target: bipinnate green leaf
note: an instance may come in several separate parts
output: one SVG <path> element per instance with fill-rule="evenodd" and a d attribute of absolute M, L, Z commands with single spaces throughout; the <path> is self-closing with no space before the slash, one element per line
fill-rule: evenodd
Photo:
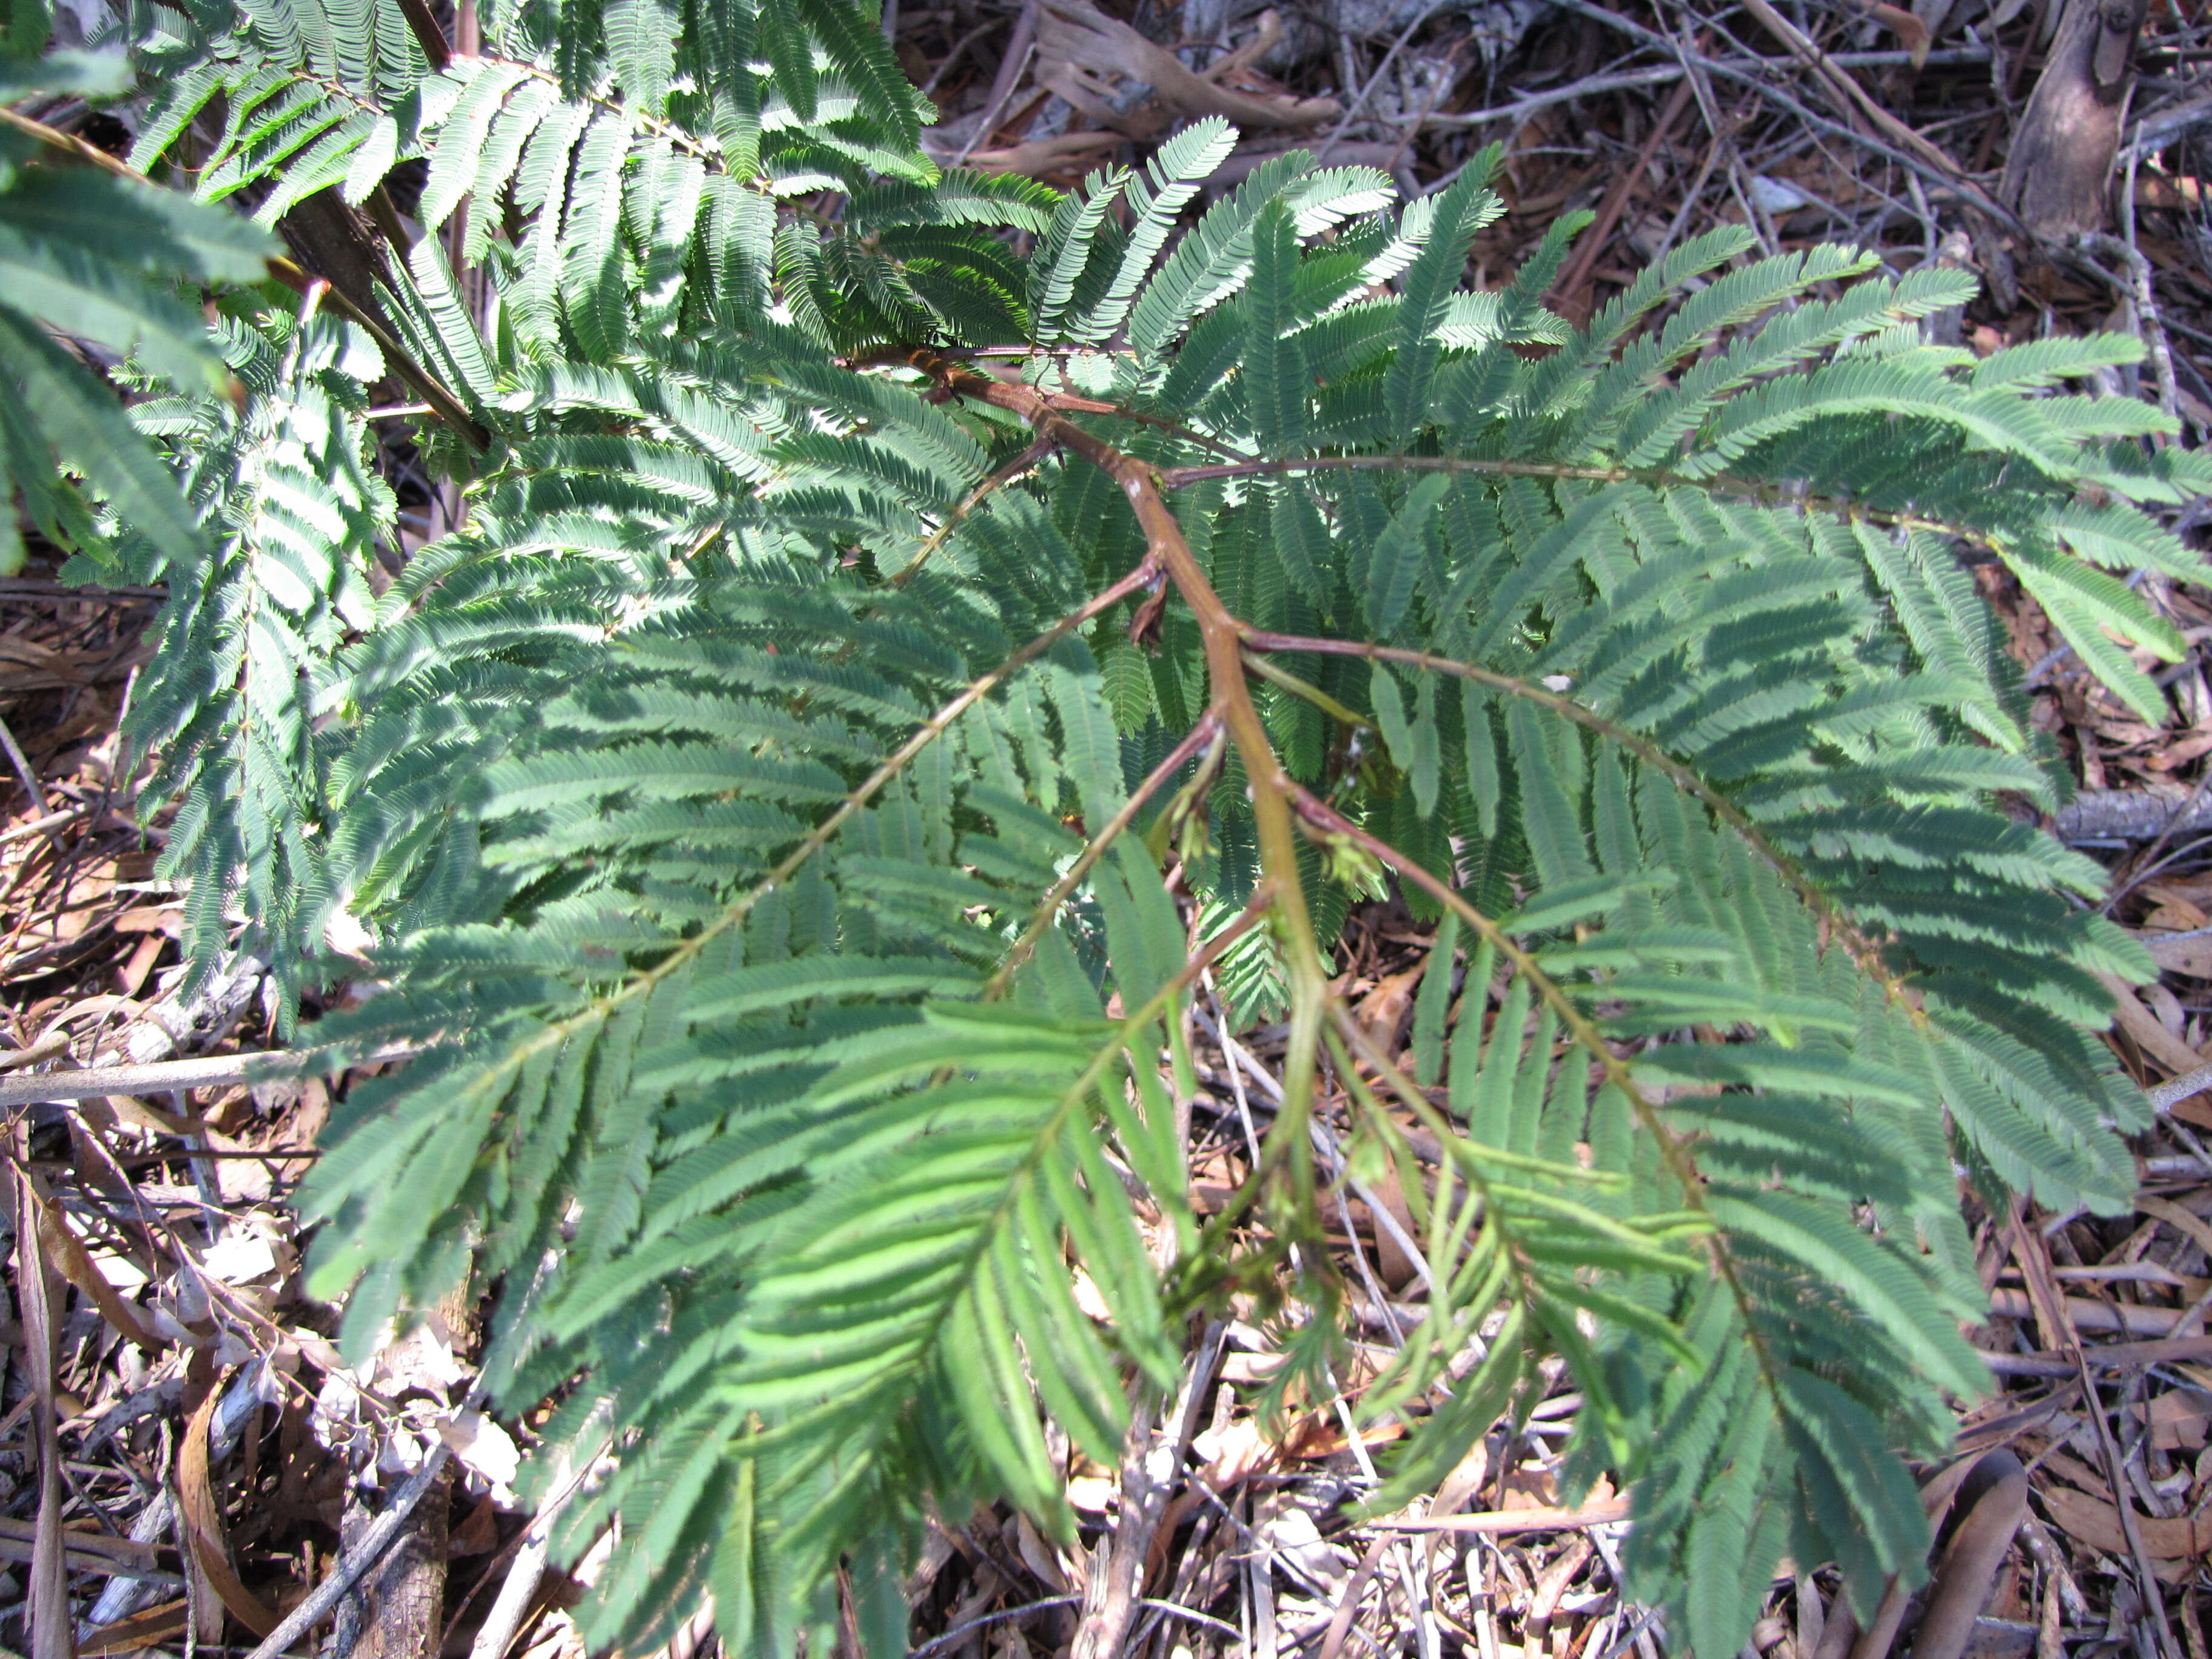
<path fill-rule="evenodd" d="M 1962 549 L 2011 573 L 2094 680 L 2154 723 L 2166 696 L 2137 664 L 2185 644 L 2135 573 L 2193 580 L 2200 561 L 2168 520 L 2212 473 L 2145 402 L 2087 392 L 2134 342 L 2037 341 L 1977 361 L 1921 333 L 1969 282 L 1825 243 L 1760 258 L 1736 227 L 1687 240 L 1571 327 L 1543 307 L 1587 215 L 1555 220 L 1502 289 L 1466 285 L 1495 155 L 1413 203 L 1379 173 L 1269 155 L 1221 185 L 1237 135 L 1203 117 L 1060 192 L 1014 174 L 939 169 L 980 132 L 920 148 L 921 105 L 872 9 L 837 0 L 483 9 L 481 40 L 435 72 L 396 4 L 256 0 L 250 15 L 134 13 L 118 27 L 147 84 L 134 167 L 190 174 L 204 200 L 9 146 L 0 192 L 0 459 L 13 500 L 0 565 L 67 543 L 76 574 L 167 591 L 131 702 L 191 986 L 251 957 L 312 1065 L 352 1066 L 301 1202 L 314 1295 L 343 1298 L 348 1352 L 471 1281 L 493 1293 L 485 1386 L 593 1472 L 559 1547 L 620 1537 L 579 1624 L 595 1648 L 655 1650 L 708 1595 L 732 1654 L 904 1645 L 903 1580 L 932 1521 L 1000 1501 L 1071 1548 L 1070 1449 L 1107 1468 L 1187 1385 L 1194 1343 L 1217 1322 L 1273 1351 L 1237 1413 L 1336 1399 L 1365 1342 L 1354 1413 L 1407 1426 L 1373 1504 L 1409 1504 L 1547 1395 L 1571 1395 L 1562 1493 L 1631 1492 L 1623 1594 L 1661 1609 L 1669 1650 L 1727 1659 L 1748 1641 L 1779 1560 L 1840 1570 L 1857 1607 L 1926 1571 L 1929 1533 L 1906 1460 L 1937 1455 L 1988 1372 L 1962 1334 L 1984 1310 L 1955 1171 L 2056 1207 L 2124 1211 L 2147 1106 L 2101 1038 L 2109 983 L 2155 969 L 2096 908 L 2106 872 L 2017 814 L 2064 783 Z M 263 293 L 271 218 L 332 190 L 369 226 L 373 292 Z M 1404 1340 L 1376 1349 L 1340 1231 L 1355 1199 L 1389 1237 Z M 57 58 L 53 84 L 111 84 Z"/>

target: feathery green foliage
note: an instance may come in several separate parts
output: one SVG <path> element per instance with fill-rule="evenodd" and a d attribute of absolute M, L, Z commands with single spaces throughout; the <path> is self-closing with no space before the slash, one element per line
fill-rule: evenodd
<path fill-rule="evenodd" d="M 2171 657 L 2179 641 L 2118 573 L 2197 569 L 2149 513 L 2212 482 L 2140 405 L 2063 391 L 2128 343 L 2040 343 L 1984 359 L 1923 343 L 1917 320 L 1968 297 L 1956 272 L 1882 276 L 1848 248 L 1760 259 L 1728 230 L 1684 246 L 1577 331 L 1539 303 L 1579 224 L 1564 222 L 1502 291 L 1463 289 L 1470 239 L 1501 209 L 1480 164 L 1439 197 L 1400 206 L 1384 174 L 1283 157 L 1210 192 L 1235 134 L 1206 121 L 1073 194 L 933 167 L 915 146 L 917 111 L 870 16 L 836 0 L 486 7 L 484 52 L 434 68 L 396 0 L 217 0 L 140 18 L 128 46 L 154 96 L 133 160 L 274 224 L 325 190 L 385 227 L 375 308 L 232 293 L 210 343 L 139 280 L 124 333 L 88 311 L 37 320 L 135 354 L 140 429 L 173 441 L 197 529 L 152 485 L 88 469 L 106 531 L 7 451 L 43 526 L 96 571 L 164 576 L 173 596 L 133 717 L 182 804 L 169 846 L 205 959 L 242 911 L 249 943 L 303 987 L 365 953 L 386 989 L 302 1037 L 330 1065 L 397 1042 L 419 1057 L 349 1094 L 305 1202 L 353 1350 L 469 1275 L 498 1291 L 491 1382 L 510 1404 L 568 1389 L 550 1444 L 618 1449 L 618 1471 L 566 1521 L 570 1547 L 619 1516 L 623 1547 L 591 1611 L 590 1637 L 642 1650 L 708 1596 L 733 1652 L 825 1651 L 843 1582 L 871 1651 L 902 1650 L 900 1583 L 927 1511 L 1001 1496 L 1070 1535 L 1045 1422 L 1103 1462 L 1177 1383 L 1198 1322 L 1255 1293 L 1290 1358 L 1273 1399 L 1328 1400 L 1345 1296 L 1321 1241 L 1334 1186 L 1395 1170 L 1413 1211 L 1423 1320 L 1355 1409 L 1407 1425 L 1376 1508 L 1427 1491 L 1560 1359 L 1583 1395 L 1569 1468 L 1634 1489 L 1629 1585 L 1698 1654 L 1740 1648 L 1778 1559 L 1838 1562 L 1863 1607 L 1929 1545 L 1905 1455 L 1935 1454 L 1985 1376 L 1960 1330 L 1984 1310 L 1953 1171 L 2055 1205 L 2123 1206 L 2145 1107 L 2100 1045 L 2105 975 L 2151 971 L 2127 937 L 2082 908 L 2100 870 L 1992 807 L 2000 791 L 2049 807 L 2066 787 L 1955 547 L 2002 561 L 2117 694 L 2148 712 L 2161 695 L 2116 639 Z M 1225 1217 L 1193 1212 L 1182 1147 L 1197 1088 L 1185 1015 L 1208 986 L 1236 1020 L 1286 1022 L 1280 1087 Z M 1354 901 L 1395 889 L 1437 927 L 1406 1048 L 1351 1018 L 1324 956 Z M 422 398 L 420 451 L 466 504 L 461 526 L 382 575 L 396 521 L 368 438 L 368 388 L 395 375 Z M 174 191 L 116 187 L 184 247 L 159 268 L 215 281 L 260 244 Z M 63 250 L 17 147 L 0 235 L 115 288 L 120 249 Z M 393 169 L 421 157 L 426 181 L 404 213 Z M 0 308 L 33 364 L 60 349 Z"/>
<path fill-rule="evenodd" d="M 12 504 L 0 521 L 0 576 L 17 574 L 25 556 L 12 497 L 20 490 L 31 522 L 57 544 L 106 545 L 107 532 L 97 521 L 97 501 L 104 497 L 160 559 L 188 559 L 200 540 L 195 522 L 167 471 L 77 352 L 98 352 L 112 362 L 130 356 L 205 399 L 228 380 L 197 307 L 177 292 L 178 283 L 258 278 L 274 241 L 230 214 L 204 208 L 170 192 L 81 167 L 29 167 L 40 143 L 12 126 L 0 130 L 0 491 Z M 116 94 L 129 82 L 120 53 L 36 58 L 37 40 L 21 54 L 0 54 L 0 97 L 16 99 L 34 92 Z M 76 352 L 56 342 L 56 333 L 79 343 Z"/>

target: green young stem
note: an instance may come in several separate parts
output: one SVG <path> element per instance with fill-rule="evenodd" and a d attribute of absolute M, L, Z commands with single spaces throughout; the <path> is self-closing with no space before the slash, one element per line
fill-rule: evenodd
<path fill-rule="evenodd" d="M 1329 456 L 1276 459 L 1258 459 L 1163 468 L 1158 476 L 1164 488 L 1176 489 L 1212 479 L 1261 476 L 1277 477 L 1324 471 L 1419 471 L 1609 483 L 1644 479 L 1656 483 L 1669 482 L 1664 474 L 1640 472 L 1620 467 L 1580 466 L 1558 463 L 1387 454 Z"/>
<path fill-rule="evenodd" d="M 1255 673 L 1316 707 L 1343 725 L 1370 732 L 1377 730 L 1375 723 L 1307 682 L 1249 648 L 1243 654 L 1244 665 Z"/>
<path fill-rule="evenodd" d="M 1143 563 L 1042 632 L 991 672 L 972 682 L 929 718 L 857 787 L 767 875 L 706 929 L 679 945 L 671 958 L 695 954 L 710 939 L 742 923 L 753 908 L 794 877 L 800 867 L 835 836 L 847 821 L 895 778 L 909 763 L 963 714 L 1018 672 L 1065 637 L 1152 582 L 1153 572 Z M 662 978 L 673 969 L 665 962 L 649 972 Z"/>
<path fill-rule="evenodd" d="M 1021 382 L 1052 413 L 1065 415 L 1090 414 L 1126 420 L 1153 428 L 1240 464 L 1255 459 L 1228 443 L 1171 419 L 1112 401 L 1087 398 L 1072 392 L 1050 391 Z M 961 360 L 987 356 L 987 349 L 885 347 L 876 348 L 840 361 L 851 369 L 890 366 L 912 367 L 944 381 L 948 373 L 960 367 Z M 988 378 L 971 370 L 964 371 L 972 380 L 981 381 Z"/>
<path fill-rule="evenodd" d="M 1297 806 L 1304 821 L 1322 837 L 1340 837 L 1360 847 L 1455 912 L 1525 977 L 1536 994 L 1553 1011 L 1577 1044 L 1593 1057 L 1611 1085 L 1621 1091 L 1683 1194 L 1685 1206 L 1702 1215 L 1705 1213 L 1702 1182 L 1687 1146 L 1638 1085 L 1626 1061 L 1614 1054 L 1599 1030 L 1556 981 L 1497 921 L 1475 908 L 1458 891 L 1387 842 L 1351 822 L 1310 792 L 1295 785 Z M 1775 1374 L 1771 1357 L 1751 1316 L 1753 1304 L 1717 1226 L 1706 1233 L 1709 1259 L 1735 1301 L 1763 1373 L 1771 1380 Z"/>
<path fill-rule="evenodd" d="M 1021 936 L 1012 945 L 981 994 L 982 1001 L 994 1000 L 1006 994 L 1015 973 L 1028 958 L 1041 937 L 1050 927 L 1060 909 L 1149 799 L 1186 763 L 1202 750 L 1218 742 L 1223 728 L 1217 711 L 1209 709 L 1188 735 L 1142 782 L 1115 815 L 1085 846 L 1075 861 L 1039 906 Z"/>
<path fill-rule="evenodd" d="M 1720 473 L 1691 479 L 1662 467 L 1636 468 L 1451 456 L 1346 455 L 1273 459 L 1251 456 L 1209 434 L 1121 404 L 1061 393 L 1039 393 L 1055 412 L 1097 414 L 1148 424 L 1227 459 L 1220 462 L 1158 468 L 1155 475 L 1163 489 L 1174 489 L 1211 480 L 1249 477 L 1280 477 L 1327 471 L 1440 471 L 1484 476 L 1613 483 L 1635 481 L 1658 489 L 1683 485 L 1744 497 L 1767 505 L 1782 503 L 1838 519 L 1943 535 L 2004 554 L 1996 533 L 1972 526 L 1906 511 L 1871 507 L 1851 499 L 1799 494 L 1783 483 Z M 852 359 L 848 367 L 908 363 L 926 369 L 956 355 L 952 349 L 887 348 Z"/>
<path fill-rule="evenodd" d="M 1053 448 L 1049 442 L 1041 438 L 1009 462 L 985 478 L 957 504 L 940 526 L 923 540 L 914 555 L 890 579 L 890 586 L 902 589 L 975 508 L 992 495 L 1025 475 Z"/>

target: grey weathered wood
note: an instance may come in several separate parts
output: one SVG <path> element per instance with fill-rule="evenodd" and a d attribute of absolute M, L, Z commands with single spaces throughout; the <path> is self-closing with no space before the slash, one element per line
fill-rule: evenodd
<path fill-rule="evenodd" d="M 2148 791 L 2084 791 L 2054 817 L 2054 834 L 2067 843 L 2100 840 L 2154 841 L 2163 832 L 2181 836 L 2212 828 L 2212 791 L 2206 791 L 2191 804 L 2189 791 L 2175 786 Z"/>
<path fill-rule="evenodd" d="M 238 1085 L 246 1080 L 250 1063 L 276 1057 L 252 1054 L 32 1074 L 0 1080 L 0 1109 L 39 1103 Z"/>
<path fill-rule="evenodd" d="M 0 1079 L 0 1109 L 33 1104 L 227 1086 L 299 1075 L 303 1068 L 299 1056 L 279 1051 L 265 1051 L 183 1060 L 34 1073 Z M 411 1057 L 420 1049 L 397 1045 L 362 1057 L 362 1063 L 383 1063 Z"/>

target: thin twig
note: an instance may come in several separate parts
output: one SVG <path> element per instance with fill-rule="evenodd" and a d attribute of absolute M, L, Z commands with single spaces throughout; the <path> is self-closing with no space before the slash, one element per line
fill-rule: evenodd
<path fill-rule="evenodd" d="M 240 1085 L 252 1078 L 283 1073 L 288 1056 L 278 1052 L 245 1054 L 34 1074 L 0 1082 L 0 1109 L 39 1103 L 98 1098 L 111 1095 L 128 1095 Z"/>
<path fill-rule="evenodd" d="M 425 1457 L 422 1465 L 395 1494 L 392 1502 L 303 1601 L 278 1623 L 268 1637 L 248 1655 L 248 1659 L 279 1659 L 291 1643 L 310 1632 L 378 1562 L 395 1541 L 410 1515 L 431 1488 L 452 1456 L 451 1449 L 441 1442 Z"/>
<path fill-rule="evenodd" d="M 1053 447 L 1048 441 L 1041 439 L 979 483 L 953 507 L 939 527 L 921 541 L 915 552 L 890 579 L 891 587 L 904 588 L 924 564 L 978 506 L 998 489 L 1007 486 L 1034 467 Z"/>
<path fill-rule="evenodd" d="M 929 1659 L 957 1644 L 966 1637 L 993 1626 L 1079 1603 L 1082 1596 L 1066 1594 L 984 1614 L 949 1629 L 911 1651 L 907 1659 Z M 1204 1613 L 1170 1601 L 1152 1598 L 1139 1598 L 1134 1606 L 1204 1626 L 1235 1638 L 1243 1637 L 1237 1627 Z"/>
<path fill-rule="evenodd" d="M 1626 1498 L 1601 1501 L 1571 1510 L 1552 1507 L 1437 1516 L 1376 1519 L 1362 1523 L 1375 1528 L 1395 1532 L 1464 1534 L 1500 1536 L 1529 1532 L 1566 1531 L 1619 1522 L 1628 1518 L 1631 1507 Z"/>
<path fill-rule="evenodd" d="M 514 1543 L 514 1559 L 470 1649 L 470 1659 L 502 1659 L 535 1600 L 550 1558 L 553 1527 L 563 1510 L 611 1444 L 608 1440 L 572 1471 L 564 1456 L 556 1462 L 551 1489 Z M 458 1613 L 448 1622 L 458 1622 Z"/>
<path fill-rule="evenodd" d="M 11 769 L 27 793 L 33 810 L 39 811 L 45 806 L 44 788 L 33 768 L 4 720 L 0 718 L 0 748 L 3 748 Z"/>
<path fill-rule="evenodd" d="M 2035 239 L 2017 215 L 1960 174 L 1937 167 L 1883 140 L 1823 116 L 1765 78 L 1761 73 L 1736 67 L 1736 63 L 1692 53 L 1688 55 L 1708 73 L 1743 84 L 1812 127 L 1876 153 L 1960 197 L 2021 237 L 2032 241 Z M 1638 38 L 1656 49 L 1672 51 L 1674 46 L 1665 36 L 1585 0 L 1557 0 L 1563 8 Z"/>
<path fill-rule="evenodd" d="M 63 1493 L 55 1395 L 58 1334 L 52 1304 L 58 1274 L 52 1270 L 39 1222 L 38 1200 L 27 1172 L 13 1170 L 15 1231 L 15 1290 L 19 1303 L 27 1377 L 33 1395 L 30 1440 L 36 1462 L 37 1516 L 27 1591 L 25 1626 L 30 1659 L 71 1659 L 71 1626 L 65 1573 Z M 28 1152 L 28 1124 L 17 1124 L 17 1157 Z"/>
<path fill-rule="evenodd" d="M 50 832 L 80 818 L 91 816 L 96 809 L 92 804 L 82 804 L 49 813 L 0 832 L 0 845 L 33 836 Z"/>
<path fill-rule="evenodd" d="M 1181 743 L 1156 767 L 1101 830 L 1088 842 L 1074 862 L 1037 908 L 1024 933 L 1012 945 L 981 993 L 982 1001 L 994 1001 L 1006 991 L 1013 975 L 1027 961 L 1038 941 L 1056 920 L 1060 906 L 1067 901 L 1111 845 L 1127 828 L 1148 801 L 1182 766 L 1202 751 L 1216 750 L 1223 739 L 1218 710 L 1209 708 Z"/>
<path fill-rule="evenodd" d="M 1358 90 L 1334 129 L 1329 133 L 1315 155 L 1316 166 L 1326 161 L 1355 120 L 1360 118 L 1376 88 L 1414 34 L 1443 8 L 1448 0 L 1428 0 L 1425 6 L 1396 38 L 1380 64 Z"/>
<path fill-rule="evenodd" d="M 19 577 L 0 578 L 0 597 L 45 597 L 60 599 L 107 599 L 141 601 L 166 599 L 169 592 L 167 586 L 104 586 L 98 585 L 67 583 L 46 578 Z"/>
<path fill-rule="evenodd" d="M 2147 115 L 2140 120 L 2124 155 L 2130 159 L 2163 149 L 2191 125 L 2212 120 L 2212 94 L 2204 94 L 2184 102 Z"/>
<path fill-rule="evenodd" d="M 2158 835 L 2136 866 L 2136 873 L 2116 889 L 2101 908 L 2104 914 L 2109 916 L 2115 906 L 2160 867 L 2156 861 L 2177 829 L 2190 817 L 2212 785 L 2212 765 L 2207 765 L 2188 796 L 2168 816 Z"/>
<path fill-rule="evenodd" d="M 2167 1618 L 2155 1572 L 2142 1540 L 2134 1504 L 2123 1477 L 2121 1457 L 2079 1342 L 2069 1330 L 2065 1334 L 2088 1412 L 2093 1421 L 2112 1492 L 2112 1505 L 2118 1515 L 2155 1638 L 2167 1659 L 2181 1659 Z M 2185 1585 L 2182 1594 L 2191 1593 Z"/>
<path fill-rule="evenodd" d="M 1076 1605 L 1084 1599 L 1079 1595 L 1064 1595 L 989 1613 L 958 1624 L 911 1651 L 907 1659 L 934 1659 L 934 1656 L 956 1645 L 971 1634 L 1007 1621 L 1030 1617 L 1052 1609 Z"/>
<path fill-rule="evenodd" d="M 1024 0 L 983 111 L 973 132 L 952 162 L 957 167 L 964 165 L 974 150 L 990 136 L 1034 55 L 1040 0 Z"/>
<path fill-rule="evenodd" d="M 2167 1112 L 2182 1101 L 2212 1087 L 2212 1066 L 2205 1065 L 2149 1089 L 2146 1092 L 2155 1109 L 2162 1113 Z"/>
<path fill-rule="evenodd" d="M 1553 307 L 1576 324 L 1587 322 L 1590 307 L 1584 301 L 1597 260 L 1609 244 L 1631 195 L 1696 94 L 1696 82 L 1692 77 L 1676 86 L 1654 122 L 1632 163 L 1620 173 L 1601 203 L 1595 220 L 1580 239 L 1566 270 L 1553 286 Z"/>
<path fill-rule="evenodd" d="M 1117 1523 L 1092 1560 L 1091 1582 L 1083 1598 L 1085 1611 L 1072 1646 L 1077 1659 L 1119 1659 L 1134 1608 L 1142 1603 L 1141 1592 L 1150 1547 L 1196 1430 L 1198 1413 L 1223 1346 L 1226 1324 L 1218 1320 L 1211 1323 L 1193 1354 L 1179 1397 L 1168 1404 L 1166 1419 L 1154 1426 L 1154 1410 L 1142 1407 L 1133 1413 L 1120 1469 Z M 1149 1395 L 1149 1385 L 1138 1385 L 1140 1401 Z"/>
<path fill-rule="evenodd" d="M 1678 63 L 1590 76 L 1559 87 L 1528 94 L 1507 104 L 1472 111 L 1433 112 L 1423 118 L 1422 128 L 1468 128 L 1500 121 L 1519 125 L 1543 109 L 1605 94 L 1664 85 L 1682 79 L 1688 70 Z M 1903 52 L 1869 52 L 1832 54 L 1828 61 L 1847 67 L 1899 66 L 1911 61 L 1911 53 Z M 1929 64 L 1962 64 L 1988 61 L 1988 49 L 1966 47 L 1931 52 Z M 1710 69 L 1717 63 L 1743 76 L 1760 72 L 1762 59 L 1705 59 L 1698 66 Z"/>
<path fill-rule="evenodd" d="M 2130 295 L 2151 364 L 2160 410 L 2171 418 L 2178 418 L 2178 401 L 2173 361 L 2154 289 L 2152 266 L 2131 240 L 2094 232 L 2079 239 L 2085 251 L 2103 252 L 2124 261 L 2130 275 Z M 2134 168 L 2131 160 L 2124 200 L 2131 204 Z M 2133 216 L 2131 205 L 2124 212 L 2124 222 L 2132 229 Z"/>
<path fill-rule="evenodd" d="M 933 94 L 945 77 L 969 48 L 993 29 L 999 27 L 1006 21 L 1003 15 L 987 18 L 959 39 L 937 66 L 921 88 L 925 96 Z"/>

